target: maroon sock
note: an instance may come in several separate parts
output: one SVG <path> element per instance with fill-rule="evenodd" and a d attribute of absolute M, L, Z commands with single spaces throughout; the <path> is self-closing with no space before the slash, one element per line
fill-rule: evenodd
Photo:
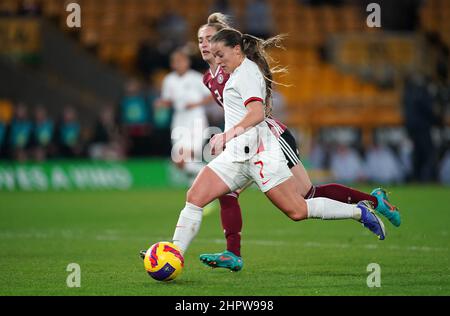
<path fill-rule="evenodd" d="M 364 200 L 368 200 L 372 202 L 375 208 L 379 205 L 376 197 L 366 193 L 335 183 L 330 183 L 332 184 L 328 184 L 317 186 L 313 186 L 309 191 L 306 196 L 306 198 L 323 197 L 346 203 L 353 204 L 357 203 Z"/>
<path fill-rule="evenodd" d="M 234 192 L 223 196 L 219 198 L 221 209 L 221 216 L 222 226 L 224 230 L 225 236 L 227 243 L 227 250 L 233 253 L 238 256 L 241 256 L 240 249 L 241 245 L 241 241 L 242 219 L 241 209 L 238 200 L 238 195 Z"/>

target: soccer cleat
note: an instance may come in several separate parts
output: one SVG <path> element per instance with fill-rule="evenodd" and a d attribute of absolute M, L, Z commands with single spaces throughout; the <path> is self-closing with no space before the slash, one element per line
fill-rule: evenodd
<path fill-rule="evenodd" d="M 147 250 L 141 250 L 139 253 L 140 258 L 143 260 L 144 260 Z"/>
<path fill-rule="evenodd" d="M 386 191 L 380 188 L 379 188 L 372 190 L 371 195 L 377 198 L 378 204 L 376 211 L 386 217 L 394 226 L 398 227 L 401 223 L 401 219 L 399 211 L 397 207 L 392 205 L 389 201 L 387 195 Z"/>
<path fill-rule="evenodd" d="M 369 201 L 360 201 L 356 206 L 361 209 L 361 218 L 360 222 L 367 228 L 371 231 L 378 236 L 379 240 L 384 240 L 386 235 L 384 225 L 382 221 L 375 215 L 375 211 L 373 210 Z"/>
<path fill-rule="evenodd" d="M 235 272 L 240 271 L 243 267 L 243 262 L 242 258 L 227 250 L 222 253 L 208 254 L 203 254 L 199 257 L 201 262 L 210 267 L 215 268 L 226 268 L 230 270 Z"/>

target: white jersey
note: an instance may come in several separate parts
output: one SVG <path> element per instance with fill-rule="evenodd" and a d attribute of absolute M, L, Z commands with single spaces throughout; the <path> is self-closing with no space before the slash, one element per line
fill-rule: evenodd
<path fill-rule="evenodd" d="M 247 58 L 245 58 L 241 65 L 235 69 L 226 83 L 223 94 L 225 118 L 225 130 L 228 130 L 238 124 L 245 116 L 248 112 L 246 108 L 247 104 L 253 101 L 259 101 L 265 104 L 266 92 L 266 86 L 264 78 L 257 64 Z M 226 145 L 225 151 L 232 155 L 234 161 L 245 161 L 251 158 L 262 148 L 273 145 L 272 142 L 276 140 L 265 122 L 264 121 L 251 128 L 243 134 L 229 141 Z"/>
<path fill-rule="evenodd" d="M 191 103 L 195 103 L 199 102 L 211 94 L 210 93 L 203 83 L 203 77 L 198 71 L 190 70 L 181 76 L 175 72 L 172 72 L 165 77 L 162 86 L 162 98 L 171 101 L 175 112 L 175 122 L 177 116 L 182 117 L 185 119 L 190 118 L 199 117 L 203 119 L 206 117 L 205 110 L 202 106 L 191 109 L 185 108 Z"/>
<path fill-rule="evenodd" d="M 171 102 L 174 109 L 175 110 L 171 125 L 172 133 L 172 142 L 174 146 L 192 150 L 195 152 L 202 152 L 203 132 L 207 128 L 208 124 L 205 110 L 203 106 L 199 106 L 192 109 L 186 109 L 190 103 L 197 103 L 203 100 L 205 97 L 210 96 L 210 91 L 203 85 L 203 77 L 200 73 L 193 70 L 190 70 L 181 76 L 173 71 L 164 78 L 162 86 L 162 98 Z"/>

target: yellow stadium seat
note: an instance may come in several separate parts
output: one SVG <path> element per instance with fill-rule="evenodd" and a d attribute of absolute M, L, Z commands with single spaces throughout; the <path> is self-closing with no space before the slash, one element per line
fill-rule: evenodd
<path fill-rule="evenodd" d="M 7 123 L 8 123 L 12 120 L 14 111 L 13 109 L 13 105 L 11 101 L 6 99 L 0 99 L 0 122 Z"/>

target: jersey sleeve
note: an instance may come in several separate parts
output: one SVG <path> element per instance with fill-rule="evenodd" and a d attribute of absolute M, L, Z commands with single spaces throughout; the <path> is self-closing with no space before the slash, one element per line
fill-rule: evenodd
<path fill-rule="evenodd" d="M 240 72 L 238 77 L 236 81 L 236 89 L 241 96 L 243 101 L 243 105 L 246 106 L 251 102 L 256 101 L 261 101 L 264 105 L 265 93 L 265 83 L 261 73 L 251 68 Z"/>

